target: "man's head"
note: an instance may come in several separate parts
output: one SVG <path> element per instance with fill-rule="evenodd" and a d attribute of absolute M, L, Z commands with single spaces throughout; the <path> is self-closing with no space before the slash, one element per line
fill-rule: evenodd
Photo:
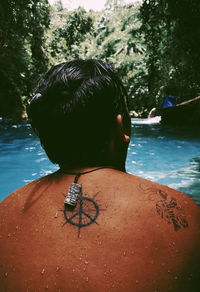
<path fill-rule="evenodd" d="M 28 110 L 32 125 L 38 135 L 45 150 L 51 161 L 60 165 L 72 168 L 101 165 L 110 165 L 117 164 L 112 160 L 116 160 L 111 152 L 122 149 L 123 139 L 125 144 L 128 144 L 130 127 L 130 123 L 127 110 L 126 101 L 127 96 L 126 91 L 121 81 L 113 67 L 104 62 L 92 59 L 86 60 L 79 59 L 54 66 L 46 73 L 40 81 L 38 86 L 37 93 L 32 99 Z M 112 142 L 119 136 L 119 143 Z M 119 153 L 119 160 L 123 160 L 120 153 Z M 125 136 L 120 138 L 120 135 Z"/>

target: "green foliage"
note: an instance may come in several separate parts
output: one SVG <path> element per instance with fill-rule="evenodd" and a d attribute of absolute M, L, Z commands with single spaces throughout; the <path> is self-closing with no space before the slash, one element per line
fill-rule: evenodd
<path fill-rule="evenodd" d="M 19 117 L 23 108 L 22 103 L 22 97 L 30 95 L 31 85 L 36 75 L 47 69 L 45 57 L 42 46 L 43 46 L 43 36 L 45 28 L 48 26 L 49 20 L 49 5 L 47 0 L 29 0 L 14 1 L 10 0 L 2 0 L 0 3 L 0 89 L 0 116 L 7 117 Z"/>
<path fill-rule="evenodd" d="M 192 98 L 200 93 L 200 55 L 198 49 L 198 40 L 200 36 L 200 26 L 198 25 L 200 13 L 200 2 L 196 0 L 192 1 L 186 0 L 144 0 L 140 3 L 126 5 L 123 0 L 107 0 L 105 8 L 102 12 L 86 11 L 82 7 L 72 11 L 63 8 L 62 0 L 57 0 L 54 6 L 50 8 L 47 0 L 22 0 L 18 1 L 8 0 L 2 0 L 0 5 L 0 116 L 6 117 L 20 114 L 22 110 L 22 99 L 30 95 L 33 86 L 38 76 L 53 64 L 76 58 L 99 58 L 112 63 L 117 67 L 128 88 L 129 102 L 129 107 L 142 115 L 147 113 L 151 108 L 160 104 L 162 96 L 167 94 L 180 96 L 184 98 Z"/>
<path fill-rule="evenodd" d="M 92 33 L 93 29 L 93 19 L 83 8 L 79 8 L 71 12 L 65 10 L 61 13 L 54 12 L 52 16 L 51 31 L 48 45 L 49 49 L 50 59 L 53 64 L 56 61 L 60 61 L 68 59 L 75 58 L 79 57 L 79 47 L 82 42 Z"/>
<path fill-rule="evenodd" d="M 45 42 L 44 34 L 50 23 L 50 16 L 49 14 L 50 10 L 49 5 L 47 0 L 35 0 L 35 5 L 32 5 L 32 13 L 30 18 L 29 27 L 29 33 L 30 39 L 29 39 L 31 50 L 31 59 L 32 67 L 30 72 L 31 76 L 34 80 L 38 78 L 38 75 L 40 75 L 47 70 L 48 66 L 48 60 L 45 51 L 44 40 Z"/>
<path fill-rule="evenodd" d="M 56 10 L 56 11 L 61 12 L 63 9 L 64 11 L 64 9 L 63 5 L 62 0 L 57 0 L 54 5 L 54 6 Z"/>
<path fill-rule="evenodd" d="M 117 9 L 118 8 L 122 8 L 123 4 L 124 6 L 124 1 L 122 0 L 107 0 L 105 6 L 106 10 L 109 11 L 113 11 Z"/>
<path fill-rule="evenodd" d="M 199 70 L 200 62 L 200 56 L 198 52 L 198 40 L 200 36 L 200 27 L 198 24 L 200 13 L 200 2 L 197 0 L 191 1 L 185 0 L 181 1 L 163 0 L 156 0 L 152 1 L 144 0 L 141 10 L 142 30 L 145 36 L 145 42 L 147 46 L 148 89 L 148 94 L 151 99 L 155 98 L 159 105 L 161 96 L 166 95 L 176 95 L 182 97 L 183 99 L 197 96 L 200 91 L 200 74 Z"/>
<path fill-rule="evenodd" d="M 118 68 L 120 73 L 128 88 L 129 104 L 130 109 L 134 109 L 142 114 L 146 110 L 147 106 L 145 99 L 146 86 L 144 81 L 146 73 L 145 52 L 145 45 L 140 30 L 141 23 L 138 16 L 139 12 L 139 5 L 124 5 L 122 1 L 107 1 L 107 9 L 100 15 L 96 18 L 95 29 L 95 33 L 93 43 L 93 47 L 88 50 L 87 57 L 93 57 L 103 59 L 114 64 L 114 66 Z"/>
<path fill-rule="evenodd" d="M 4 35 L 9 46 L 10 53 L 2 47 L 1 57 L 5 53 L 5 63 L 1 71 L 2 76 L 7 74 L 4 81 L 5 89 L 2 95 L 2 103 L 6 105 L 6 109 L 2 107 L 1 115 L 6 115 L 6 113 L 16 112 L 17 107 L 21 112 L 21 99 L 30 94 L 31 86 L 38 75 L 45 71 L 47 67 L 53 64 L 74 58 L 98 58 L 106 60 L 112 63 L 120 69 L 120 73 L 127 84 L 129 89 L 130 106 L 136 110 L 141 112 L 146 109 L 145 98 L 145 76 L 146 72 L 145 53 L 145 46 L 140 31 L 140 22 L 138 16 L 140 6 L 126 5 L 120 0 L 108 0 L 104 11 L 100 12 L 86 12 L 83 7 L 71 12 L 63 8 L 62 1 L 57 1 L 54 7 L 49 15 L 49 7 L 46 0 L 22 0 L 19 8 L 12 0 L 8 0 L 8 5 L 12 3 L 12 7 L 8 14 L 17 19 L 18 23 L 18 27 L 12 23 L 5 17 L 2 22 L 9 31 L 8 36 Z M 51 18 L 49 30 L 44 34 Z M 13 87 L 7 87 L 12 83 Z M 17 101 L 19 105 L 13 103 Z M 12 102 L 8 102 L 9 98 Z"/>

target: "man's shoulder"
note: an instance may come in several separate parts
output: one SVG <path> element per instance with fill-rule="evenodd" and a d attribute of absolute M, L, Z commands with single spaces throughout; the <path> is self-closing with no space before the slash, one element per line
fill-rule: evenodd
<path fill-rule="evenodd" d="M 188 205 L 189 204 L 196 206 L 194 207 L 198 207 L 198 206 L 194 201 L 194 200 L 184 193 L 180 191 L 158 183 L 127 173 L 124 177 L 124 184 L 128 183 L 127 184 L 132 188 L 134 186 L 143 198 L 151 200 L 155 200 L 156 198 L 161 200 L 165 200 L 166 201 L 172 199 L 181 200 L 184 204 Z"/>
<path fill-rule="evenodd" d="M 115 179 L 115 181 L 120 188 L 120 194 L 123 193 L 123 197 L 129 204 L 130 213 L 138 212 L 140 218 L 147 218 L 145 225 L 147 229 L 152 227 L 159 232 L 160 227 L 161 232 L 166 231 L 168 235 L 179 236 L 193 236 L 200 239 L 200 207 L 187 195 L 179 191 L 163 185 L 129 174 L 122 174 L 120 179 Z M 159 228 L 154 228 L 155 226 L 159 226 Z"/>
<path fill-rule="evenodd" d="M 8 213 L 9 211 L 13 212 L 13 210 L 19 210 L 24 208 L 24 206 L 25 202 L 31 198 L 35 199 L 36 195 L 40 195 L 40 194 L 44 189 L 50 183 L 52 179 L 52 174 L 45 176 L 37 179 L 17 189 L 10 194 L 1 202 L 0 203 L 0 214 L 4 213 L 4 212 Z"/>
<path fill-rule="evenodd" d="M 177 190 L 171 188 L 165 185 L 158 184 L 158 183 L 147 180 L 140 177 L 129 175 L 131 183 L 130 187 L 134 185 L 135 190 L 137 190 L 137 194 L 140 201 L 149 202 L 151 206 L 155 206 L 157 214 L 162 218 L 166 217 L 166 220 L 170 218 L 174 220 L 174 216 L 179 213 L 181 216 L 183 225 L 187 225 L 186 222 L 184 224 L 184 211 L 190 218 L 194 218 L 198 223 L 200 228 L 200 208 L 194 200 L 187 195 Z"/>
<path fill-rule="evenodd" d="M 174 277 L 180 276 L 180 280 L 187 285 L 184 281 L 185 277 L 189 279 L 191 273 L 193 273 L 195 283 L 199 286 L 197 274 L 199 270 L 200 252 L 200 207 L 187 195 L 163 185 L 129 174 L 118 174 L 120 178 L 115 177 L 115 182 L 120 199 L 122 211 L 120 219 L 121 229 L 124 235 L 124 238 L 128 238 L 134 245 L 135 249 L 137 249 L 145 255 L 145 261 L 151 263 L 151 262 L 159 264 L 151 267 L 151 269 L 163 275 L 164 267 L 173 272 Z M 159 271 L 162 264 L 163 266 L 163 271 Z M 179 291 L 178 289 L 172 291 Z M 183 289 L 181 291 L 188 291 Z"/>

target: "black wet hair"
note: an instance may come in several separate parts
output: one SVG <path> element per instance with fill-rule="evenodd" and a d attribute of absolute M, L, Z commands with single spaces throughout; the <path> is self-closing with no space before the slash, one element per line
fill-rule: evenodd
<path fill-rule="evenodd" d="M 85 60 L 79 59 L 53 66 L 41 79 L 38 86 L 36 95 L 31 99 L 28 111 L 32 126 L 39 137 L 42 145 L 51 161 L 65 168 L 71 168 L 102 165 L 108 165 L 112 163 L 109 159 L 108 150 L 109 140 L 114 124 L 117 115 L 120 113 L 124 115 L 126 111 L 126 101 L 127 95 L 126 90 L 115 69 L 108 63 L 94 59 Z"/>

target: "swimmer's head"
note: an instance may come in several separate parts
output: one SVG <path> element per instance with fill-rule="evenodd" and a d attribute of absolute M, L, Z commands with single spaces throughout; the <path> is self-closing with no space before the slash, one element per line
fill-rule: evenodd
<path fill-rule="evenodd" d="M 125 88 L 115 69 L 107 63 L 95 59 L 83 60 L 79 59 L 72 61 L 60 64 L 53 67 L 43 76 L 39 83 L 35 96 L 31 99 L 28 111 L 33 128 L 38 135 L 45 150 L 50 160 L 54 163 L 71 168 L 102 165 L 109 165 L 120 164 L 124 158 L 130 135 L 130 121 L 127 108 L 127 93 Z M 116 151 L 125 153 L 120 153 L 113 155 Z M 118 140 L 117 144 L 114 140 Z"/>

